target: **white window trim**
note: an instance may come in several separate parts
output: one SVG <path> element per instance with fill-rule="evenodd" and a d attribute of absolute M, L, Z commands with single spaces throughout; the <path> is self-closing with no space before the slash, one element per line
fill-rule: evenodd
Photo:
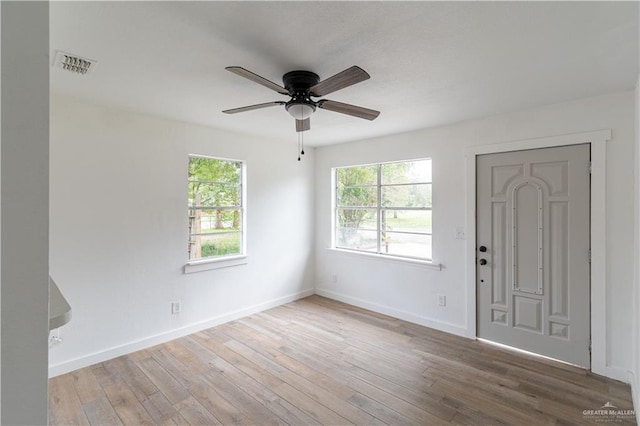
<path fill-rule="evenodd" d="M 348 249 L 331 247 L 326 249 L 333 253 L 343 255 L 361 257 L 373 260 L 377 260 L 394 263 L 398 263 L 408 265 L 441 271 L 444 266 L 440 263 L 436 263 L 432 261 L 422 260 L 413 258 L 388 255 Z"/>
<path fill-rule="evenodd" d="M 201 259 L 189 261 L 184 267 L 184 273 L 186 274 L 218 269 L 236 266 L 244 265 L 248 263 L 248 257 L 245 255 L 231 255 L 222 257 Z"/>
<path fill-rule="evenodd" d="M 237 254 L 233 254 L 216 257 L 188 260 L 184 266 L 183 270 L 184 274 L 199 272 L 243 265 L 248 264 L 247 247 L 247 209 L 247 179 L 246 172 L 247 166 L 246 161 L 242 160 L 196 154 L 188 154 L 188 160 L 192 157 L 237 162 L 242 163 L 241 185 L 242 209 L 241 207 L 242 216 L 241 220 L 242 226 L 241 232 L 242 236 L 242 252 Z"/>

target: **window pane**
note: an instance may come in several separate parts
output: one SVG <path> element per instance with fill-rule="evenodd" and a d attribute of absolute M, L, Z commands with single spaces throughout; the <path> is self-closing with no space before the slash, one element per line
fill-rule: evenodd
<path fill-rule="evenodd" d="M 409 184 L 411 185 L 389 186 L 384 186 L 381 188 L 382 196 L 382 205 L 386 207 L 432 207 L 432 184 Z"/>
<path fill-rule="evenodd" d="M 390 232 L 385 232 L 381 238 L 381 253 L 384 254 L 406 256 L 431 260 L 432 258 L 432 239 L 431 235 L 406 234 Z"/>
<path fill-rule="evenodd" d="M 371 166 L 367 166 L 343 168 L 337 169 L 336 174 L 337 183 L 338 187 L 351 186 L 373 185 L 377 185 L 377 168 L 376 164 Z"/>
<path fill-rule="evenodd" d="M 338 186 L 338 206 L 351 206 L 358 207 L 356 206 L 366 207 L 370 206 L 373 207 L 377 206 L 377 186 L 361 187 L 348 187 Z"/>
<path fill-rule="evenodd" d="M 243 193 L 242 188 L 243 170 L 244 164 L 240 161 L 235 161 L 212 158 L 190 156 L 188 170 L 188 230 L 189 234 L 188 251 L 188 259 L 201 259 L 229 255 L 243 254 L 245 250 L 242 246 L 243 234 Z"/>
<path fill-rule="evenodd" d="M 241 195 L 240 186 L 235 183 L 213 183 L 189 182 L 189 206 L 239 206 L 241 203 Z"/>
<path fill-rule="evenodd" d="M 195 157 L 191 156 L 189 163 L 189 181 L 199 181 L 225 183 L 234 183 L 238 185 L 241 183 L 242 171 L 242 163 L 233 161 L 209 158 Z"/>
<path fill-rule="evenodd" d="M 239 232 L 232 232 L 230 233 L 222 233 L 206 235 L 190 235 L 189 246 L 189 259 L 193 259 L 204 258 L 227 255 L 238 254 L 242 254 L 242 234 Z"/>
<path fill-rule="evenodd" d="M 336 226 L 341 228 L 364 229 L 368 229 L 377 230 L 377 209 L 337 209 Z"/>
<path fill-rule="evenodd" d="M 381 228 L 383 232 L 388 231 L 415 232 L 428 233 L 432 233 L 432 212 L 429 210 L 382 210 Z"/>
<path fill-rule="evenodd" d="M 387 163 L 381 165 L 382 184 L 417 183 L 432 182 L 431 159 L 427 159 L 425 160 L 421 160 L 405 162 Z"/>
<path fill-rule="evenodd" d="M 242 217 L 241 211 L 239 209 L 227 210 L 200 210 L 190 209 L 190 233 L 193 234 L 215 232 L 234 230 L 239 231 L 242 225 L 241 221 Z"/>
<path fill-rule="evenodd" d="M 431 260 L 432 256 L 432 163 L 431 159 L 379 164 L 367 166 L 340 168 L 335 169 L 336 186 L 335 211 L 335 247 L 344 248 L 418 259 Z"/>
<path fill-rule="evenodd" d="M 338 228 L 336 231 L 336 246 L 342 248 L 347 248 L 373 252 L 377 252 L 377 231 L 362 230 L 351 228 Z"/>

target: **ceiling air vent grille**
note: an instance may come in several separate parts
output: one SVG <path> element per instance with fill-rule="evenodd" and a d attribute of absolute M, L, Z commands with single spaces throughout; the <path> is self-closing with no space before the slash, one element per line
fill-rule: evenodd
<path fill-rule="evenodd" d="M 54 65 L 64 70 L 74 73 L 78 74 L 83 75 L 87 74 L 95 68 L 97 61 L 85 58 L 75 55 L 60 51 L 58 51 L 55 58 Z"/>

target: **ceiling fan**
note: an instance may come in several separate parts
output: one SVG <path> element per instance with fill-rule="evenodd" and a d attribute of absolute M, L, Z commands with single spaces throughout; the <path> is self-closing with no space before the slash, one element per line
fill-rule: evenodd
<path fill-rule="evenodd" d="M 333 76 L 321 81 L 318 75 L 312 72 L 300 70 L 288 72 L 283 76 L 284 87 L 241 67 L 231 66 L 224 69 L 264 86 L 276 92 L 290 97 L 290 101 L 275 101 L 226 110 L 222 113 L 233 114 L 258 109 L 279 105 L 284 105 L 289 114 L 296 119 L 296 132 L 303 132 L 310 129 L 310 116 L 319 108 L 369 120 L 376 119 L 381 112 L 370 109 L 325 99 L 314 101 L 311 97 L 321 97 L 363 81 L 370 78 L 369 74 L 357 66 L 353 66 Z"/>

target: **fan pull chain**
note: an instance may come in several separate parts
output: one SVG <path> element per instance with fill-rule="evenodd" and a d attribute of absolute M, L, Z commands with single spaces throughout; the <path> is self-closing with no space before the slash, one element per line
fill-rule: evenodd
<path fill-rule="evenodd" d="M 305 155 L 304 148 L 304 131 L 300 131 L 298 132 L 297 132 L 298 152 L 298 161 L 301 161 L 301 155 Z"/>

